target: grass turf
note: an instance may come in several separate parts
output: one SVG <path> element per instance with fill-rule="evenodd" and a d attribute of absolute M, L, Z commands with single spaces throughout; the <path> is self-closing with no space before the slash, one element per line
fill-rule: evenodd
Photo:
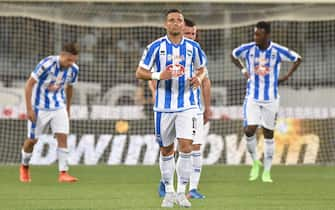
<path fill-rule="evenodd" d="M 158 196 L 157 191 L 160 176 L 158 166 L 72 166 L 70 173 L 80 178 L 79 183 L 57 183 L 57 167 L 55 165 L 41 167 L 31 166 L 32 182 L 27 184 L 20 183 L 18 179 L 18 166 L 0 166 L 0 209 L 9 210 L 103 210 L 111 209 L 126 210 L 149 210 L 160 209 L 161 200 Z M 335 168 L 322 166 L 274 166 L 272 172 L 273 184 L 264 184 L 259 180 L 252 182 L 248 181 L 249 166 L 216 166 L 204 167 L 201 179 L 200 190 L 207 198 L 203 200 L 192 200 L 192 209 L 222 210 L 335 210 Z"/>

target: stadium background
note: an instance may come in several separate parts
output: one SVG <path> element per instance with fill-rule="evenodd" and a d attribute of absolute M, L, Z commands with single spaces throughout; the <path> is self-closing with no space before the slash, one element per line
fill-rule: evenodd
<path fill-rule="evenodd" d="M 230 1 L 190 2 L 164 2 L 158 3 L 133 1 L 129 3 L 123 3 L 116 1 L 73 1 L 69 2 L 55 1 L 0 2 L 0 47 L 0 118 L 0 164 L 18 164 L 20 159 L 20 147 L 26 134 L 25 108 L 23 91 L 24 83 L 35 66 L 43 57 L 58 53 L 62 44 L 69 41 L 77 41 L 81 47 L 79 83 L 76 87 L 73 101 L 70 144 L 71 164 L 92 164 L 105 163 L 113 165 L 124 164 L 130 165 L 143 164 L 147 165 L 156 164 L 158 159 L 158 149 L 153 136 L 154 132 L 149 90 L 145 83 L 137 81 L 134 73 L 144 48 L 149 43 L 164 34 L 163 24 L 165 11 L 170 8 L 180 8 L 188 18 L 193 19 L 198 25 L 201 43 L 208 57 L 208 67 L 212 84 L 212 101 L 213 117 L 204 149 L 205 164 L 241 164 L 250 163 L 250 158 L 245 153 L 245 143 L 242 139 L 241 108 L 245 92 L 245 82 L 239 71 L 230 61 L 231 50 L 240 44 L 252 41 L 254 23 L 260 20 L 266 20 L 272 23 L 272 36 L 273 40 L 296 51 L 303 56 L 304 62 L 289 81 L 280 86 L 281 106 L 276 135 L 276 164 L 334 164 L 335 144 L 334 126 L 335 122 L 335 80 L 334 71 L 335 41 L 335 5 L 326 2 L 310 3 L 303 1 L 295 3 L 254 1 L 248 4 L 236 3 Z M 51 136 L 43 136 L 34 153 L 33 164 L 49 165 L 55 162 L 55 143 Z M 282 73 L 287 71 L 288 65 L 282 65 Z M 258 147 L 262 149 L 262 140 Z"/>

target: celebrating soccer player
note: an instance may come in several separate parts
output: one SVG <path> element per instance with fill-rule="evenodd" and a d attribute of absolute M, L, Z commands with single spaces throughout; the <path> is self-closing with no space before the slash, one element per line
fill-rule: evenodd
<path fill-rule="evenodd" d="M 137 79 L 152 80 L 156 80 L 156 94 L 154 107 L 155 117 L 155 132 L 156 138 L 161 147 L 160 164 L 160 168 L 163 180 L 166 187 L 166 194 L 162 202 L 162 207 L 173 207 L 175 202 L 182 207 L 190 207 L 191 203 L 187 199 L 185 195 L 186 186 L 189 181 L 192 170 L 191 154 L 192 150 L 192 142 L 196 132 L 196 125 L 198 105 L 197 90 L 205 76 L 206 56 L 198 43 L 189 39 L 184 39 L 183 35 L 184 23 L 184 18 L 182 12 L 176 9 L 172 9 L 166 13 L 165 24 L 167 35 L 151 43 L 144 52 L 136 73 Z M 174 152 L 174 139 L 178 138 L 179 152 L 179 157 L 175 168 Z M 175 194 L 173 179 L 175 169 L 176 168 L 178 180 L 177 187 L 177 194 Z M 154 72 L 151 72 L 152 68 Z"/>
<path fill-rule="evenodd" d="M 25 90 L 25 94 L 28 122 L 28 137 L 23 144 L 22 153 L 22 164 L 20 168 L 20 182 L 31 182 L 29 170 L 29 162 L 31 158 L 33 149 L 39 137 L 49 125 L 53 133 L 58 142 L 58 151 L 57 149 L 59 168 L 59 182 L 76 182 L 78 179 L 68 174 L 68 165 L 67 160 L 68 156 L 67 141 L 67 136 L 69 133 L 69 120 L 71 100 L 73 91 L 73 86 L 77 81 L 79 67 L 74 63 L 78 60 L 79 49 L 77 45 L 73 43 L 69 43 L 64 45 L 59 56 L 49 56 L 40 61 L 26 83 Z"/>
<path fill-rule="evenodd" d="M 244 130 L 247 142 L 247 149 L 253 159 L 253 163 L 249 179 L 251 182 L 258 178 L 261 164 L 258 159 L 256 150 L 257 142 L 255 134 L 258 126 L 262 126 L 264 135 L 264 170 L 262 176 L 262 182 L 272 182 L 270 171 L 275 148 L 275 143 L 273 138 L 274 134 L 275 123 L 279 107 L 278 83 L 282 82 L 288 79 L 298 67 L 302 61 L 300 55 L 270 40 L 270 36 L 271 28 L 269 22 L 258 22 L 254 30 L 254 42 L 242 45 L 232 51 L 232 57 L 233 63 L 239 67 L 242 73 L 247 79 L 247 87 L 245 100 L 243 106 L 244 126 Z M 281 61 L 293 62 L 293 64 L 284 77 L 278 79 L 280 70 Z M 245 66 L 241 63 L 239 59 L 245 60 Z"/>

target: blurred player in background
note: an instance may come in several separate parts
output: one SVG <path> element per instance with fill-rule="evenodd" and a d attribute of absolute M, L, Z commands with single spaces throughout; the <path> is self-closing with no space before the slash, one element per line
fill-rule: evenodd
<path fill-rule="evenodd" d="M 268 22 L 261 21 L 257 23 L 254 32 L 254 42 L 244 44 L 233 50 L 232 55 L 232 60 L 234 64 L 240 68 L 242 73 L 247 79 L 247 88 L 246 95 L 243 107 L 244 125 L 244 130 L 247 142 L 247 148 L 253 160 L 253 164 L 250 173 L 249 181 L 255 181 L 258 177 L 261 164 L 258 159 L 256 150 L 257 142 L 255 133 L 258 126 L 262 126 L 264 135 L 264 170 L 262 176 L 262 182 L 272 182 L 270 171 L 275 148 L 275 143 L 273 138 L 275 125 L 279 106 L 278 83 L 285 81 L 289 78 L 298 67 L 302 61 L 300 55 L 270 40 L 270 36 L 271 28 Z M 278 79 L 280 71 L 280 65 L 282 61 L 294 62 L 286 75 Z M 241 63 L 240 59 L 245 61 L 246 67 Z"/>
<path fill-rule="evenodd" d="M 212 114 L 210 107 L 211 93 L 210 94 L 211 83 L 208 76 L 208 72 L 206 68 L 206 75 L 202 81 L 201 87 L 197 91 L 197 96 L 200 100 L 202 94 L 204 105 L 204 109 L 201 103 L 199 103 L 199 110 L 197 114 L 197 130 L 196 135 L 193 141 L 192 150 L 192 171 L 190 179 L 189 188 L 189 192 L 187 198 L 202 199 L 206 197 L 198 191 L 198 184 L 199 184 L 202 167 L 202 156 L 201 145 L 203 144 L 205 136 L 207 136 L 209 128 L 209 119 Z M 183 31 L 184 37 L 193 40 L 197 41 L 197 29 L 195 23 L 191 20 L 185 18 L 184 23 L 185 21 L 185 26 Z M 165 186 L 163 181 L 161 179 L 159 187 L 159 193 L 160 197 L 165 197 Z M 206 129 L 204 128 L 204 124 L 206 124 Z"/>
<path fill-rule="evenodd" d="M 69 133 L 69 125 L 70 109 L 73 90 L 73 85 L 77 82 L 79 67 L 74 63 L 78 60 L 79 49 L 77 45 L 73 43 L 69 43 L 64 45 L 59 56 L 49 56 L 40 61 L 25 84 L 25 94 L 28 122 L 28 136 L 23 145 L 22 151 L 22 159 L 20 169 L 20 182 L 30 182 L 31 180 L 29 169 L 29 162 L 31 158 L 34 146 L 37 141 L 39 136 L 50 126 L 53 133 L 58 143 L 58 147 L 57 151 L 59 167 L 59 182 L 76 182 L 78 179 L 68 174 L 68 165 L 67 160 L 68 156 L 67 141 L 67 136 Z"/>
<path fill-rule="evenodd" d="M 154 109 L 155 115 L 155 132 L 156 138 L 161 147 L 160 164 L 160 168 L 166 189 L 166 194 L 162 202 L 162 207 L 173 207 L 175 202 L 182 207 L 191 207 L 191 203 L 187 199 L 185 195 L 186 186 L 189 181 L 192 170 L 191 154 L 192 152 L 192 144 L 196 131 L 196 124 L 198 104 L 197 90 L 205 76 L 206 57 L 198 43 L 189 39 L 184 39 L 183 35 L 184 23 L 184 18 L 182 12 L 176 9 L 172 9 L 166 13 L 165 24 L 167 35 L 158 39 L 147 46 L 136 72 L 136 78 L 146 80 L 156 80 L 156 93 Z M 179 152 L 179 156 L 176 167 L 174 156 L 174 139 L 178 138 Z M 175 168 L 176 168 L 178 180 L 177 185 L 177 194 L 175 194 L 173 179 Z"/>

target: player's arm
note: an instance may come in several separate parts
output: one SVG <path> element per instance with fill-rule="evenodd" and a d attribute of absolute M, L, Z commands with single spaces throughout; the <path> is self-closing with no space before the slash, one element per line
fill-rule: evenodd
<path fill-rule="evenodd" d="M 288 79 L 297 69 L 301 63 L 302 62 L 302 58 L 300 57 L 298 57 L 296 61 L 293 64 L 286 75 L 280 78 L 279 78 L 278 82 L 281 83 L 287 80 L 288 80 Z"/>
<path fill-rule="evenodd" d="M 248 72 L 244 66 L 240 59 L 236 58 L 232 53 L 231 58 L 233 63 L 239 68 L 241 72 L 247 80 L 250 76 Z"/>
<path fill-rule="evenodd" d="M 70 110 L 71 104 L 73 93 L 73 85 L 69 84 L 68 85 L 67 84 L 65 88 L 66 100 L 66 109 L 69 117 L 70 119 L 70 114 L 71 108 Z"/>
<path fill-rule="evenodd" d="M 152 72 L 148 70 L 143 68 L 144 67 L 139 66 L 136 71 L 136 77 L 137 79 L 148 80 L 167 80 L 172 78 L 172 72 L 166 69 L 166 70 L 159 72 Z"/>
<path fill-rule="evenodd" d="M 205 77 L 202 81 L 202 91 L 204 102 L 205 109 L 204 110 L 204 124 L 206 124 L 209 120 L 212 115 L 211 106 L 211 82 L 209 78 L 207 77 Z"/>
<path fill-rule="evenodd" d="M 153 80 L 149 80 L 148 82 L 148 86 L 151 92 L 152 100 L 153 103 L 155 103 L 155 97 L 157 82 Z"/>
<path fill-rule="evenodd" d="M 191 78 L 189 78 L 190 81 L 193 87 L 194 88 L 198 88 L 202 83 L 203 79 L 204 79 L 206 74 L 206 70 L 205 67 L 202 67 L 197 70 L 195 75 Z"/>
<path fill-rule="evenodd" d="M 32 96 L 32 92 L 33 88 L 37 81 L 32 77 L 30 77 L 27 81 L 25 85 L 25 97 L 26 103 L 27 115 L 28 119 L 32 122 L 35 122 L 36 120 L 36 116 L 32 106 L 31 100 Z"/>

